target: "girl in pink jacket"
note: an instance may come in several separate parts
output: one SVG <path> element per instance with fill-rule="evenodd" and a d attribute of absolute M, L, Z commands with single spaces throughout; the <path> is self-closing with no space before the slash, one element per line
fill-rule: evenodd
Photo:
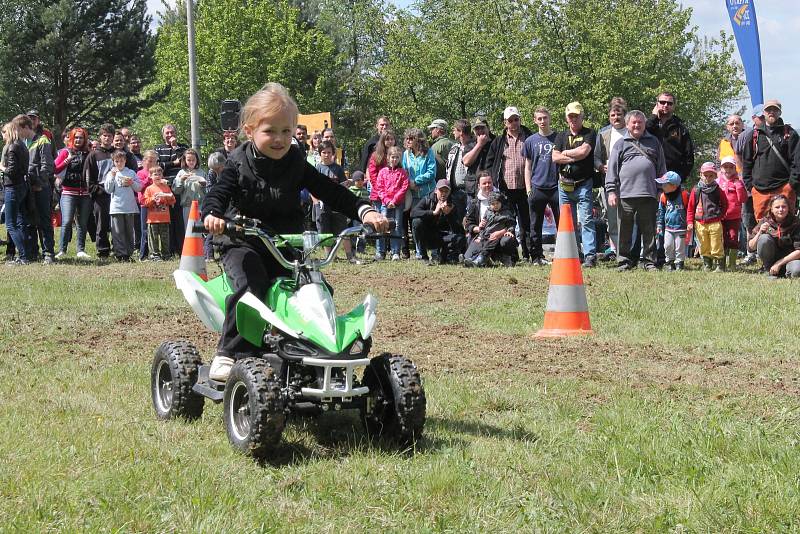
<path fill-rule="evenodd" d="M 725 194 L 727 199 L 727 209 L 722 219 L 723 233 L 723 244 L 728 262 L 728 270 L 733 271 L 736 267 L 736 262 L 739 245 L 739 233 L 742 217 L 742 205 L 747 201 L 747 193 L 743 183 L 737 173 L 735 157 L 727 156 L 721 159 L 721 168 L 718 174 L 717 182 L 721 192 Z"/>
<path fill-rule="evenodd" d="M 403 220 L 406 192 L 409 186 L 409 177 L 407 171 L 401 166 L 402 148 L 393 145 L 387 152 L 387 165 L 378 172 L 375 188 L 382 205 L 382 212 L 386 217 L 395 219 L 394 230 L 395 235 L 398 229 L 403 228 Z M 402 242 L 402 237 L 391 237 L 391 243 L 392 261 L 399 261 Z M 382 260 L 385 254 L 385 243 L 380 239 L 377 244 L 377 254 Z"/>

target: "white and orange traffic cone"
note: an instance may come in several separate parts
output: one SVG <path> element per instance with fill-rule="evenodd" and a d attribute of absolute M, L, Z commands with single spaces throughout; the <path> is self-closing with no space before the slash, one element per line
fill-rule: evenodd
<path fill-rule="evenodd" d="M 536 333 L 536 337 L 562 337 L 570 335 L 594 333 L 591 328 L 587 301 L 576 240 L 571 206 L 565 203 L 561 208 L 554 258 L 552 267 L 543 328 Z"/>
<path fill-rule="evenodd" d="M 200 221 L 199 208 L 198 201 L 194 200 L 192 203 L 186 227 L 183 247 L 179 266 L 179 270 L 193 272 L 200 276 L 203 280 L 208 280 L 206 270 L 205 256 L 203 246 L 204 240 L 203 235 L 192 231 L 193 224 Z"/>

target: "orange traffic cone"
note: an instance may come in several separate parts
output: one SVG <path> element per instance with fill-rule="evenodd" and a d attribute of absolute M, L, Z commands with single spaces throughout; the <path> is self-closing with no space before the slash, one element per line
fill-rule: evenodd
<path fill-rule="evenodd" d="M 192 203 L 185 231 L 184 243 L 179 266 L 179 270 L 188 271 L 196 273 L 204 280 L 208 280 L 206 272 L 205 257 L 203 247 L 203 235 L 192 231 L 193 223 L 199 222 L 200 218 L 198 201 L 194 200 Z"/>
<path fill-rule="evenodd" d="M 536 333 L 536 337 L 561 337 L 569 335 L 592 333 L 585 289 L 583 282 L 571 208 L 569 204 L 563 204 L 561 210 L 554 259 L 552 267 L 543 328 Z"/>

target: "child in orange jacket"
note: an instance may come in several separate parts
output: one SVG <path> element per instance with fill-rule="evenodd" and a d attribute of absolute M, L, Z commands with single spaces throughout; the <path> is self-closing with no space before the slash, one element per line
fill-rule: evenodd
<path fill-rule="evenodd" d="M 144 202 L 147 212 L 148 236 L 150 251 L 150 260 L 155 261 L 170 260 L 169 234 L 170 228 L 170 216 L 169 207 L 175 204 L 176 199 L 163 175 L 163 170 L 158 166 L 154 166 L 149 169 L 149 176 L 153 183 L 145 189 Z"/>

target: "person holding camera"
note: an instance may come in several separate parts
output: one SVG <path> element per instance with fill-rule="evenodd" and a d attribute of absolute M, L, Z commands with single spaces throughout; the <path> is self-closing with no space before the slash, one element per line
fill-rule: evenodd
<path fill-rule="evenodd" d="M 580 239 L 583 255 L 583 267 L 596 267 L 596 233 L 593 215 L 593 178 L 595 173 L 594 156 L 597 134 L 594 130 L 584 126 L 584 111 L 580 102 L 571 102 L 566 106 L 565 113 L 569 128 L 556 136 L 552 153 L 552 161 L 558 165 L 559 185 L 559 205 L 571 205 L 573 220 L 580 223 L 580 232 L 576 226 L 576 239 Z"/>

